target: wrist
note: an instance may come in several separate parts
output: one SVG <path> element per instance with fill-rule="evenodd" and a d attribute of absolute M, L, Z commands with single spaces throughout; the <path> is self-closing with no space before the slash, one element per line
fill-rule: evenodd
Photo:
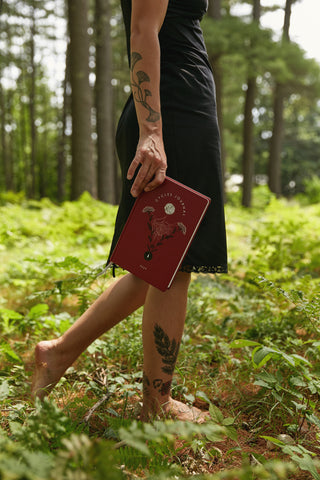
<path fill-rule="evenodd" d="M 156 136 L 162 139 L 162 125 L 160 121 L 159 121 L 157 125 L 153 124 L 149 124 L 141 125 L 139 126 L 139 130 L 140 138 L 146 137 L 149 136 Z"/>

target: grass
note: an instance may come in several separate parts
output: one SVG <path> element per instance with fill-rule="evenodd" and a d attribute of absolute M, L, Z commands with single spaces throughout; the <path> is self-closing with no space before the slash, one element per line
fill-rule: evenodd
<path fill-rule="evenodd" d="M 183 478 L 196 475 L 199 479 L 320 479 L 316 461 L 319 450 L 320 341 L 319 336 L 320 305 L 319 288 L 320 256 L 320 204 L 302 207 L 299 203 L 267 198 L 257 192 L 255 206 L 249 211 L 233 205 L 226 206 L 230 267 L 229 275 L 195 275 L 191 283 L 186 324 L 173 385 L 173 397 L 205 409 L 210 409 L 211 421 L 205 426 L 166 422 L 144 425 L 137 422 L 142 385 L 141 310 L 92 344 L 63 378 L 47 402 L 34 405 L 29 401 L 29 386 L 32 373 L 33 349 L 38 340 L 61 335 L 112 280 L 111 275 L 96 277 L 107 257 L 116 210 L 85 195 L 77 202 L 56 206 L 46 199 L 39 202 L 3 197 L 0 216 L 6 220 L 0 224 L 0 402 L 2 414 L 0 424 L 0 477 L 21 479 L 64 478 L 115 478 Z"/>

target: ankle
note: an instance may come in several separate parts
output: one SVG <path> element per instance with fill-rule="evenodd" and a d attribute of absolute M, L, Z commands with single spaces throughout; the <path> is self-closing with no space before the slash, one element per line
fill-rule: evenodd
<path fill-rule="evenodd" d="M 37 344 L 35 349 L 36 359 L 39 362 L 48 364 L 51 368 L 60 367 L 65 367 L 66 370 L 73 362 L 73 358 L 71 358 L 70 353 L 64 346 L 63 336 L 58 338 L 50 340 L 42 341 Z"/>
<path fill-rule="evenodd" d="M 74 362 L 78 356 L 74 351 L 66 346 L 67 341 L 66 343 L 64 336 L 64 335 L 61 336 L 54 340 L 53 348 L 55 354 L 59 360 L 59 364 L 60 363 L 65 366 L 66 369 L 70 367 Z"/>
<path fill-rule="evenodd" d="M 148 396 L 148 398 L 144 397 L 143 401 L 143 405 L 141 415 L 142 419 L 150 419 L 148 420 L 154 419 L 157 417 L 162 417 L 166 415 L 170 410 L 171 397 L 169 396 L 158 398 L 157 396 L 153 397 Z"/>
<path fill-rule="evenodd" d="M 166 415 L 166 414 L 170 413 L 171 410 L 172 398 L 169 396 L 167 400 L 161 404 L 161 412 Z"/>

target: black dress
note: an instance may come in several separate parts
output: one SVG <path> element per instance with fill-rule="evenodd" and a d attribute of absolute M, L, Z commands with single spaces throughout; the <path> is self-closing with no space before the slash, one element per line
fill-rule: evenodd
<path fill-rule="evenodd" d="M 220 155 L 220 143 L 216 109 L 214 81 L 206 50 L 200 25 L 200 21 L 207 8 L 207 0 L 169 0 L 168 10 L 159 35 L 161 58 L 160 94 L 164 144 L 168 162 L 167 175 L 210 197 L 212 202 L 181 266 L 181 270 L 190 272 L 227 273 L 227 257 Z M 138 124 L 132 94 L 126 103 L 118 124 L 116 139 L 117 150 L 121 166 L 123 187 L 122 195 L 117 216 L 111 252 L 117 241 L 135 200 L 130 193 L 131 183 L 126 178 L 127 170 L 135 154 L 139 136 Z M 131 0 L 121 0 L 129 53 L 130 34 Z"/>

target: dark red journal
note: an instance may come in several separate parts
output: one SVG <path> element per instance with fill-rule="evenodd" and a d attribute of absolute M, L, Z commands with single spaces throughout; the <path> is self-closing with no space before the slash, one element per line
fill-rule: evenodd
<path fill-rule="evenodd" d="M 109 261 L 119 266 L 163 291 L 170 287 L 173 280 L 210 203 L 210 198 L 166 176 L 165 181 L 153 191 L 141 193 L 135 202 L 131 212 Z"/>

